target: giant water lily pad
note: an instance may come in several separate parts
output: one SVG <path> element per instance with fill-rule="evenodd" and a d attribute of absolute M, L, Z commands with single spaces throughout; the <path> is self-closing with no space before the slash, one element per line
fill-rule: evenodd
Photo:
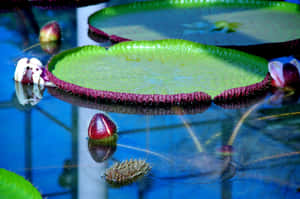
<path fill-rule="evenodd" d="M 91 5 L 99 3 L 107 2 L 108 0 L 59 0 L 7 0 L 1 6 L 0 11 L 4 10 L 5 11 L 12 11 L 16 9 L 24 8 L 28 8 L 29 7 L 34 6 L 47 9 L 54 9 L 67 8 L 71 8 L 85 6 Z"/>
<path fill-rule="evenodd" d="M 184 0 L 180 1 L 174 0 L 164 0 L 160 1 L 138 2 L 130 4 L 105 8 L 91 15 L 88 20 L 89 26 L 91 31 L 99 35 L 106 36 L 115 42 L 127 40 L 152 40 L 173 38 L 193 41 L 205 44 L 221 46 L 242 46 L 257 45 L 271 43 L 277 43 L 300 39 L 300 12 L 299 5 L 285 2 L 254 0 L 231 0 L 227 1 L 223 0 L 194 0 L 196 1 Z M 268 53 L 268 50 L 260 53 L 261 54 Z M 270 51 L 273 48 L 266 48 Z M 284 45 L 280 45 L 281 49 Z"/>
<path fill-rule="evenodd" d="M 255 94 L 259 91 L 263 90 L 268 85 L 267 68 L 267 62 L 265 59 L 234 50 L 211 46 L 183 40 L 173 40 L 124 42 L 113 46 L 108 49 L 98 46 L 85 46 L 65 51 L 53 57 L 48 64 L 48 74 L 51 80 L 59 87 L 73 93 L 82 94 L 98 98 L 122 102 L 155 103 L 165 103 L 169 104 L 207 102 L 211 100 L 210 96 L 214 97 L 216 101 L 230 100 L 247 95 Z"/>

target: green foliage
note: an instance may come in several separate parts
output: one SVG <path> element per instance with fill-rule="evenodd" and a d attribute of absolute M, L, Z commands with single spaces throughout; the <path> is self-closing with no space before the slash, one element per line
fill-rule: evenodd
<path fill-rule="evenodd" d="M 268 72 L 267 67 L 267 60 L 258 57 L 234 50 L 199 44 L 183 40 L 173 40 L 125 42 L 115 45 L 107 50 L 98 46 L 86 46 L 66 51 L 52 58 L 48 66 L 50 71 L 58 78 L 66 82 L 78 85 L 82 87 L 108 91 L 141 94 L 169 94 L 190 93 L 200 91 L 205 92 L 212 96 L 216 96 L 223 91 L 232 88 L 245 86 L 259 82 L 263 80 Z"/>
<path fill-rule="evenodd" d="M 3 199 L 42 199 L 42 198 L 38 190 L 28 181 L 23 178 L 23 177 L 11 172 L 4 169 L 0 169 L 0 198 Z"/>

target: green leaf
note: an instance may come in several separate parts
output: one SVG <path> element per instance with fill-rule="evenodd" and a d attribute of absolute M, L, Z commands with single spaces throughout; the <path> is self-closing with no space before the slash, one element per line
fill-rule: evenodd
<path fill-rule="evenodd" d="M 200 91 L 205 92 L 214 97 L 227 89 L 245 86 L 259 82 L 263 80 L 268 72 L 267 65 L 267 60 L 258 57 L 234 50 L 200 44 L 183 40 L 170 40 L 125 42 L 113 46 L 108 49 L 98 46 L 86 46 L 68 50 L 57 55 L 52 58 L 48 65 L 48 70 L 59 79 L 85 88 L 89 88 L 99 90 L 139 94 L 169 94 L 190 93 Z"/>
<path fill-rule="evenodd" d="M 23 177 L 16 174 L 12 172 L 0 168 L 0 198 L 3 199 L 42 199 L 42 198 L 38 190 L 28 181 L 23 178 Z"/>
<path fill-rule="evenodd" d="M 109 7 L 96 12 L 90 16 L 88 22 L 91 28 L 102 31 L 110 35 L 114 35 L 132 40 L 149 40 L 172 39 L 184 39 L 204 44 L 215 45 L 251 45 L 278 42 L 284 42 L 300 38 L 300 12 L 299 5 L 285 2 L 254 0 L 192 0 L 163 0 L 157 1 L 138 2 L 125 5 Z M 216 30 L 227 30 L 220 32 L 210 31 L 217 21 L 226 21 L 226 24 L 221 27 L 216 26 Z M 194 31 L 196 24 L 208 24 L 210 28 L 199 31 Z M 225 34 L 230 31 L 232 34 Z M 195 28 L 199 30 L 199 27 Z"/>

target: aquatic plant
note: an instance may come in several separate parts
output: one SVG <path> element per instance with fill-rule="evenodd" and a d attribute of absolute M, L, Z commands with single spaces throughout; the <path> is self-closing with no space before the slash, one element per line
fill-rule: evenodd
<path fill-rule="evenodd" d="M 19 60 L 16 67 L 14 75 L 14 80 L 18 82 L 20 82 L 24 84 L 33 84 L 31 83 L 38 84 L 44 84 L 44 80 L 42 77 L 43 70 L 42 69 L 42 64 L 37 58 L 33 58 L 29 59 L 27 58 L 23 58 Z"/>
<path fill-rule="evenodd" d="M 26 58 L 21 58 L 17 63 L 16 68 L 14 74 L 14 80 L 23 84 L 33 84 L 37 85 L 40 89 L 43 89 L 45 85 L 46 86 L 54 86 L 49 80 L 44 67 L 40 60 L 36 58 L 30 58 L 32 59 Z"/>
<path fill-rule="evenodd" d="M 42 199 L 42 197 L 38 190 L 28 181 L 21 176 L 14 173 L 10 171 L 0 168 L 0 198 L 3 199 Z"/>
<path fill-rule="evenodd" d="M 33 6 L 39 7 L 45 9 L 58 9 L 71 8 L 85 6 L 99 3 L 103 2 L 107 2 L 109 0 L 6 0 L 4 4 L 1 6 L 0 11 L 4 10 L 5 11 L 13 11 L 22 8 L 27 8 Z"/>
<path fill-rule="evenodd" d="M 108 39 L 115 43 L 131 40 L 149 40 L 174 39 L 183 39 L 210 45 L 224 46 L 240 50 L 263 57 L 268 59 L 297 53 L 300 46 L 300 32 L 298 27 L 300 26 L 299 10 L 298 5 L 281 1 L 247 0 L 192 0 L 162 0 L 158 1 L 135 2 L 130 4 L 104 8 L 90 15 L 88 21 L 90 31 L 94 33 L 92 38 L 100 37 Z"/>
<path fill-rule="evenodd" d="M 144 176 L 149 172 L 151 168 L 149 164 L 144 160 L 126 160 L 120 163 L 118 162 L 111 167 L 105 171 L 105 178 L 108 183 L 114 186 L 121 186 L 129 184 L 135 181 Z"/>
<path fill-rule="evenodd" d="M 54 21 L 50 21 L 41 28 L 39 36 L 39 39 L 41 43 L 48 42 L 57 42 L 61 40 L 61 30 L 59 25 L 58 22 Z"/>
<path fill-rule="evenodd" d="M 210 103 L 212 96 L 215 102 L 239 100 L 241 98 L 260 94 L 268 89 L 269 81 L 269 77 L 267 74 L 267 60 L 254 56 L 230 49 L 225 49 L 182 40 L 173 40 L 124 42 L 113 46 L 108 49 L 98 46 L 84 46 L 68 50 L 52 57 L 47 66 L 47 74 L 49 78 L 57 87 L 72 93 L 121 104 L 137 104 L 157 106 L 164 105 L 190 105 L 204 103 Z"/>
<path fill-rule="evenodd" d="M 295 88 L 300 88 L 300 62 L 296 59 L 293 57 L 282 57 L 282 58 L 274 60 L 269 62 L 268 66 L 272 79 L 272 85 L 276 87 L 282 88 L 286 87 Z"/>
<path fill-rule="evenodd" d="M 117 138 L 117 133 L 116 135 L 117 128 L 115 124 L 106 114 L 102 113 L 98 113 L 94 115 L 90 122 L 88 129 L 88 134 L 89 138 L 99 143 L 105 143 L 109 145 L 115 145 Z"/>

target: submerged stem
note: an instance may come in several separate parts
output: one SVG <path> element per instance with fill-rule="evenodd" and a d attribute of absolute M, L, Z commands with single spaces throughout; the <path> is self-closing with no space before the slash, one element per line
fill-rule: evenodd
<path fill-rule="evenodd" d="M 23 53 L 29 50 L 38 46 L 40 46 L 40 43 L 35 43 L 37 44 L 34 44 L 26 48 L 22 51 Z"/>
<path fill-rule="evenodd" d="M 245 166 L 256 163 L 265 161 L 274 159 L 278 159 L 279 158 L 292 156 L 296 155 L 300 155 L 300 151 L 293 151 L 295 152 L 283 153 L 274 155 L 261 158 L 247 163 L 242 166 Z"/>
<path fill-rule="evenodd" d="M 174 162 L 172 160 L 156 152 L 151 151 L 149 150 L 136 147 L 127 145 L 119 144 L 116 145 L 119 147 L 121 147 L 130 149 L 134 150 L 148 153 L 156 156 L 166 160 L 170 162 Z"/>
<path fill-rule="evenodd" d="M 282 117 L 284 117 L 296 115 L 300 115 L 300 112 L 292 112 L 288 113 L 284 113 L 272 115 L 260 117 L 256 119 L 258 120 L 261 120 L 274 119 Z"/>
<path fill-rule="evenodd" d="M 198 151 L 199 153 L 200 151 L 200 153 L 204 151 L 202 146 L 201 144 L 194 133 L 190 126 L 186 121 L 180 114 L 179 117 L 182 121 L 186 128 L 194 143 Z"/>
<path fill-rule="evenodd" d="M 246 119 L 250 114 L 252 112 L 260 105 L 263 103 L 261 102 L 258 103 L 254 105 L 245 112 L 240 119 L 235 127 L 229 140 L 227 144 L 228 145 L 233 145 L 233 143 L 239 131 L 239 130 Z"/>

